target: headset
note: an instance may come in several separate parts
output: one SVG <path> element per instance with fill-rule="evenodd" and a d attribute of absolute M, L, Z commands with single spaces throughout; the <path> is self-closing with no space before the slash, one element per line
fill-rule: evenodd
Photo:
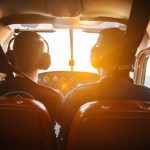
<path fill-rule="evenodd" d="M 108 60 L 108 59 L 113 58 L 112 53 L 114 53 L 110 50 L 108 50 L 107 49 L 106 53 L 104 49 L 102 49 L 102 43 L 100 46 L 100 43 L 99 43 L 102 38 L 104 39 L 103 42 L 106 41 L 105 44 L 106 46 L 108 40 L 108 44 L 111 48 L 112 46 L 110 45 L 117 45 L 115 44 L 119 45 L 119 42 L 118 44 L 116 43 L 120 40 L 123 40 L 124 38 L 124 31 L 122 31 L 122 30 L 115 27 L 111 27 L 113 28 L 108 28 L 101 30 L 99 34 L 100 34 L 100 35 L 96 43 L 92 48 L 90 58 L 91 63 L 93 67 L 97 69 L 101 67 L 104 67 Z M 125 66 L 124 68 L 124 66 L 120 68 L 120 66 L 118 63 L 118 70 L 126 70 L 130 67 L 129 66 Z M 119 48 L 120 50 L 117 50 L 116 53 L 118 53 L 119 56 L 121 52 L 121 46 L 121 44 Z M 115 49 L 117 48 L 118 49 L 116 46 Z M 114 55 L 116 55 L 115 53 Z M 108 54 L 107 52 L 108 51 Z"/>
<path fill-rule="evenodd" d="M 46 43 L 45 44 L 47 48 L 46 52 L 43 52 L 43 56 L 42 56 L 40 61 L 39 64 L 39 69 L 45 70 L 48 69 L 51 63 L 51 61 L 49 51 L 49 46 L 47 42 L 43 37 L 38 34 L 39 38 L 38 40 L 36 37 L 36 40 L 35 37 L 33 37 L 36 41 L 37 39 L 36 43 L 37 41 L 37 44 L 40 42 Z M 28 31 L 24 31 L 20 32 L 18 35 L 14 35 L 14 37 L 9 41 L 8 46 L 6 53 L 6 56 L 9 62 L 14 66 L 15 66 L 14 50 L 14 49 L 11 48 L 11 46 L 14 41 L 19 34 L 23 32 L 28 32 L 36 34 L 34 33 L 36 32 Z M 43 40 L 40 40 L 41 39 Z M 21 50 L 21 47 L 20 48 Z"/>
<path fill-rule="evenodd" d="M 90 60 L 92 67 L 96 69 L 100 68 L 102 63 L 101 63 L 103 60 L 103 56 L 99 56 L 99 49 L 98 45 L 95 44 L 92 48 L 90 56 Z"/>

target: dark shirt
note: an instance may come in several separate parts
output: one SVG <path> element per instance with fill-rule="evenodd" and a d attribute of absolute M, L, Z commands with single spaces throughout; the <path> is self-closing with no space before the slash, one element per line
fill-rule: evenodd
<path fill-rule="evenodd" d="M 60 110 L 60 108 L 63 98 L 62 94 L 58 91 L 48 87 L 40 85 L 36 83 L 31 80 L 27 79 L 23 77 L 15 77 L 14 79 L 7 81 L 4 82 L 0 87 L 0 95 L 3 96 L 16 96 L 21 95 L 21 96 L 30 98 L 35 99 L 43 103 L 47 109 L 49 113 L 53 120 L 58 121 L 58 116 L 57 118 L 58 113 Z"/>
<path fill-rule="evenodd" d="M 110 77 L 106 77 L 95 83 L 92 83 L 80 86 L 73 89 L 72 91 L 67 94 L 63 103 L 62 109 L 61 122 L 63 126 L 66 135 L 70 127 L 71 122 L 75 114 L 80 107 L 87 102 L 97 100 L 113 100 L 119 99 L 123 100 L 128 99 L 145 100 L 149 101 L 150 99 L 150 89 L 146 87 L 132 83 L 127 79 L 116 76 L 108 76 Z"/>

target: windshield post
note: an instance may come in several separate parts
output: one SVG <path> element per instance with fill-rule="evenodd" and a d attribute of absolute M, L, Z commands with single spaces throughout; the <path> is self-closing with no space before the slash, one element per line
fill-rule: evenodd
<path fill-rule="evenodd" d="M 70 38 L 70 51 L 71 59 L 69 61 L 69 66 L 71 66 L 71 71 L 73 71 L 73 66 L 74 68 L 75 63 L 73 55 L 73 29 L 71 29 L 69 30 Z"/>

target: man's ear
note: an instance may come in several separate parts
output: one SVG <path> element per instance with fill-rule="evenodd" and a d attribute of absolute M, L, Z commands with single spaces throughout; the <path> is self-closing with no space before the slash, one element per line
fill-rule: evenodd
<path fill-rule="evenodd" d="M 101 67 L 102 67 L 102 66 L 104 62 L 104 58 L 102 54 L 100 54 L 99 47 L 98 47 L 95 45 L 92 49 L 91 51 L 90 60 L 92 66 L 97 69 Z"/>

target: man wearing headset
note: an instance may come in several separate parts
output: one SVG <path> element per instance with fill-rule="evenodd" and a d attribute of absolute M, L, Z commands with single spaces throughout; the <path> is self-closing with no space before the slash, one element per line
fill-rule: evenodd
<path fill-rule="evenodd" d="M 63 102 L 62 119 L 61 121 L 64 127 L 64 135 L 66 136 L 69 130 L 70 125 L 73 118 L 78 109 L 85 103 L 93 100 L 108 99 L 112 100 L 113 99 L 129 99 L 146 100 L 150 100 L 150 89 L 140 85 L 136 85 L 134 84 L 132 79 L 130 79 L 129 75 L 130 69 L 128 68 L 123 69 L 125 70 L 119 70 L 119 63 L 118 65 L 119 60 L 119 56 L 122 48 L 124 36 L 124 32 L 116 28 L 108 28 L 110 29 L 105 29 L 101 31 L 100 36 L 97 42 L 92 49 L 91 54 L 91 62 L 94 68 L 98 70 L 100 76 L 100 80 L 97 82 L 83 85 L 76 88 L 69 92 L 65 98 L 64 102 Z"/>
<path fill-rule="evenodd" d="M 18 70 L 27 76 L 27 78 L 17 73 L 16 77 L 15 77 L 10 80 L 5 82 L 0 91 L 0 95 L 7 96 L 15 96 L 19 95 L 38 100 L 42 102 L 45 106 L 53 119 L 58 122 L 57 114 L 59 111 L 60 107 L 63 97 L 61 93 L 60 92 L 48 87 L 37 84 L 38 78 L 38 70 L 41 69 L 47 69 L 50 65 L 50 58 L 49 51 L 47 48 L 48 52 L 44 52 L 45 47 L 44 44 L 44 39 L 42 39 L 40 35 L 34 32 L 29 31 L 25 31 L 20 33 L 11 41 L 14 41 L 13 46 L 13 50 L 10 50 L 10 45 L 9 45 L 7 53 L 6 53 L 9 60 Z"/>

